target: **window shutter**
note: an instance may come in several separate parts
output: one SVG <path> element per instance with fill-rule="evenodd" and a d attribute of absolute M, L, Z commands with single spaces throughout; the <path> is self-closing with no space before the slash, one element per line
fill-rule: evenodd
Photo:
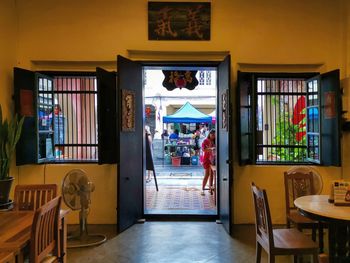
<path fill-rule="evenodd" d="M 36 88 L 35 73 L 31 71 L 19 68 L 14 68 L 14 91 L 15 107 L 15 111 L 20 117 L 25 116 L 20 139 L 16 146 L 16 165 L 32 164 L 37 163 L 37 157 L 36 155 L 37 151 L 37 140 L 36 117 L 36 109 L 37 105 L 36 100 Z"/>
<path fill-rule="evenodd" d="M 97 85 L 98 97 L 98 154 L 99 164 L 108 164 L 117 163 L 118 157 L 119 148 L 117 144 L 117 101 L 116 78 L 117 77 L 115 72 L 109 72 L 101 68 L 96 68 Z"/>
<path fill-rule="evenodd" d="M 320 74 L 314 77 L 306 80 L 306 87 L 307 91 L 306 106 L 306 131 L 307 156 L 307 160 L 313 163 L 320 164 L 322 151 L 321 146 L 322 142 L 320 134 L 320 125 L 321 121 L 320 110 Z"/>
<path fill-rule="evenodd" d="M 336 70 L 329 72 L 320 75 L 320 91 L 321 113 L 321 164 L 324 165 L 341 166 L 341 149 L 340 140 L 341 132 L 340 128 L 341 114 L 341 107 L 340 84 L 339 70 Z"/>
<path fill-rule="evenodd" d="M 253 156 L 254 149 L 253 134 L 254 123 L 253 108 L 253 98 L 252 94 L 253 90 L 253 74 L 251 73 L 242 72 L 238 71 L 238 85 L 237 92 L 238 90 L 237 100 L 238 100 L 237 104 L 239 108 L 237 111 L 239 116 L 237 117 L 238 123 L 238 136 L 239 160 L 239 164 L 242 165 L 251 164 L 255 162 Z"/>

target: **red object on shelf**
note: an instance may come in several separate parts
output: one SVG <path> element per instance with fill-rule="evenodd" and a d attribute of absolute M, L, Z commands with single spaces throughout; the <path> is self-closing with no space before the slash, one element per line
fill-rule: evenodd
<path fill-rule="evenodd" d="M 181 164 L 181 157 L 172 157 L 172 165 L 175 166 L 180 166 Z"/>

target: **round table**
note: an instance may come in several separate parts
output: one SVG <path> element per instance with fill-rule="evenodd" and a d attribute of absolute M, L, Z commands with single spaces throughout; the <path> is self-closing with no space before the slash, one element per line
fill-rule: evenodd
<path fill-rule="evenodd" d="M 293 202 L 298 209 L 301 214 L 315 220 L 320 221 L 327 223 L 329 230 L 329 250 L 330 262 L 349 262 L 350 260 L 350 206 L 336 206 L 332 203 L 328 203 L 328 195 L 311 195 L 307 196 L 303 196 L 298 198 Z"/>

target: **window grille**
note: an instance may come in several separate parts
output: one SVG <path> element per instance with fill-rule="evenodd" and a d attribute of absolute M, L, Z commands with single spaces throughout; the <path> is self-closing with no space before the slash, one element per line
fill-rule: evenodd
<path fill-rule="evenodd" d="M 211 71 L 206 71 L 206 77 L 205 81 L 206 85 L 209 85 L 207 86 L 211 85 Z"/>
<path fill-rule="evenodd" d="M 97 102 L 97 82 L 95 76 L 56 76 L 54 79 L 54 97 L 55 101 L 54 120 L 54 135 L 55 157 L 58 161 L 98 161 Z"/>
<path fill-rule="evenodd" d="M 256 145 L 256 163 L 263 163 L 269 162 L 274 163 L 278 162 L 287 163 L 306 162 L 307 153 L 306 132 L 306 85 L 304 79 L 295 78 L 291 79 L 279 78 L 257 78 L 256 87 Z"/>
<path fill-rule="evenodd" d="M 199 85 L 204 85 L 205 84 L 204 75 L 205 77 L 204 71 L 199 71 Z"/>

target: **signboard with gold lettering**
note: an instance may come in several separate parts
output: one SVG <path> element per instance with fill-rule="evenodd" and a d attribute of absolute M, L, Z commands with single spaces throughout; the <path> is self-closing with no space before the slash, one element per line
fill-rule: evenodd
<path fill-rule="evenodd" d="M 197 71 L 192 71 L 188 70 L 184 71 L 178 70 L 162 70 L 164 77 L 162 84 L 166 89 L 170 91 L 176 89 L 174 88 L 178 88 L 180 89 L 185 88 L 189 90 L 193 90 L 198 84 L 198 81 L 196 77 Z"/>
<path fill-rule="evenodd" d="M 211 15 L 210 2 L 148 2 L 148 40 L 210 40 L 210 17 Z"/>
<path fill-rule="evenodd" d="M 133 91 L 127 90 L 122 90 L 122 131 L 126 132 L 131 131 L 135 131 L 135 94 Z"/>

